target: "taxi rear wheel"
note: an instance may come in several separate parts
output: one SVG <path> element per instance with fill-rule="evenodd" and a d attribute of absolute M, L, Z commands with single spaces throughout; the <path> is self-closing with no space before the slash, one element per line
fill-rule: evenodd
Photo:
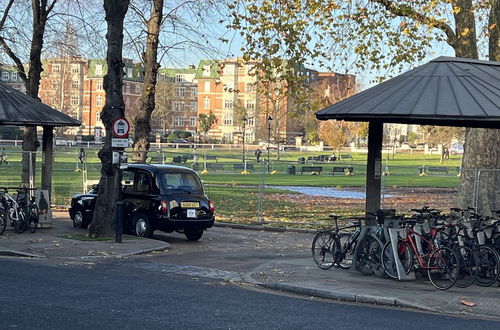
<path fill-rule="evenodd" d="M 195 241 L 199 240 L 202 236 L 204 231 L 203 229 L 199 230 L 185 230 L 185 232 L 184 233 L 188 241 Z"/>

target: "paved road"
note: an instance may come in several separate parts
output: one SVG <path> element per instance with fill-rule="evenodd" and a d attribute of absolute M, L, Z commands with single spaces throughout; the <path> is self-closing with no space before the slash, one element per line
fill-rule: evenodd
<path fill-rule="evenodd" d="M 498 327 L 498 323 L 411 312 L 335 303 L 310 299 L 301 299 L 265 293 L 234 286 L 226 281 L 165 273 L 154 270 L 134 267 L 123 261 L 85 262 L 23 260 L 2 258 L 0 270 L 0 329 L 37 329 L 191 329 L 195 328 L 212 329 L 319 329 L 323 328 L 350 329 L 366 328 L 375 329 L 400 328 L 413 329 L 491 329 Z"/>
<path fill-rule="evenodd" d="M 240 272 L 244 273 L 270 260 L 306 258 L 310 256 L 310 247 L 314 234 L 308 233 L 275 232 L 263 231 L 234 229 L 228 228 L 217 227 L 207 230 L 199 242 L 188 242 L 183 235 L 176 233 L 167 234 L 159 231 L 155 232 L 155 239 L 163 240 L 169 243 L 170 247 L 167 253 L 147 255 L 141 258 L 152 261 L 166 263 L 173 263 L 181 265 L 192 265 Z"/>

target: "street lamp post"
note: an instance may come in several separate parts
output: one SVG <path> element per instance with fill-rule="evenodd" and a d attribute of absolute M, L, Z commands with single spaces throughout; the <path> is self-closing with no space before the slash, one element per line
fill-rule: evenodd
<path fill-rule="evenodd" d="M 268 133 L 267 150 L 267 171 L 269 174 L 270 170 L 270 146 L 271 128 L 271 121 L 274 119 L 269 115 L 267 119 L 268 125 Z"/>

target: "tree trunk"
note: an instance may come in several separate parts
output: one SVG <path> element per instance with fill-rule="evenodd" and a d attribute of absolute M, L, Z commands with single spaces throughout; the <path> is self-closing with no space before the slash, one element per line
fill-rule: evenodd
<path fill-rule="evenodd" d="M 30 53 L 29 62 L 30 64 L 27 79 L 25 83 L 28 95 L 38 100 L 38 95 L 41 73 L 43 70 L 41 60 L 41 54 L 43 46 L 43 41 L 44 33 L 48 16 L 54 5 L 55 1 L 47 8 L 47 0 L 32 0 L 33 22 L 33 29 Z M 36 169 L 36 151 L 40 145 L 37 139 L 37 131 L 35 126 L 29 126 L 24 129 L 22 148 L 23 152 L 22 159 L 22 166 L 21 181 L 24 186 L 29 186 L 30 180 L 30 173 L 34 180 Z"/>
<path fill-rule="evenodd" d="M 500 168 L 500 151 L 498 147 L 500 140 L 500 130 L 494 129 L 467 128 L 462 163 L 461 182 L 457 202 L 458 206 L 462 208 L 477 206 L 477 210 L 486 216 L 493 210 L 500 208 L 500 196 L 496 196 L 495 192 L 500 175 L 494 169 Z M 473 58 L 478 59 L 477 44 L 473 13 L 470 9 L 471 0 L 461 0 L 457 3 L 462 9 L 455 17 L 458 40 L 455 49 L 457 57 Z M 499 49 L 499 32 L 498 19 L 500 11 L 498 0 L 493 0 L 489 19 L 490 25 L 496 23 L 490 32 L 489 49 L 490 60 L 500 60 Z M 462 33 L 467 30 L 469 34 Z"/>
<path fill-rule="evenodd" d="M 106 94 L 106 101 L 102 111 L 101 118 L 106 130 L 106 136 L 104 145 L 98 154 L 101 161 L 101 176 L 98 191 L 98 195 L 92 221 L 89 227 L 89 233 L 91 237 L 108 237 L 113 235 L 115 212 L 115 204 L 120 194 L 121 184 L 121 171 L 112 165 L 112 156 L 113 148 L 111 147 L 112 129 L 112 125 L 115 119 L 120 117 L 124 117 L 124 104 L 122 88 L 123 86 L 123 69 L 124 65 L 122 59 L 123 37 L 123 22 L 129 6 L 129 0 L 104 0 L 105 17 L 108 27 L 106 37 L 108 45 L 107 56 L 108 71 L 104 78 L 103 84 Z"/>
<path fill-rule="evenodd" d="M 147 153 L 150 147 L 149 138 L 151 130 L 151 115 L 155 108 L 155 93 L 157 78 L 157 73 L 160 66 L 157 60 L 157 54 L 160 29 L 162 21 L 163 9 L 164 0 L 153 0 L 153 6 L 151 10 L 151 16 L 147 23 L 147 39 L 146 50 L 143 55 L 144 69 L 144 83 L 140 103 L 140 109 L 134 121 L 134 154 L 133 158 L 134 162 L 146 163 Z"/>

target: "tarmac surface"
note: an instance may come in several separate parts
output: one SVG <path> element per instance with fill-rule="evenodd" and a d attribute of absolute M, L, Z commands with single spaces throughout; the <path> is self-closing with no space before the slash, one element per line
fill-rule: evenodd
<path fill-rule="evenodd" d="M 245 282 L 275 290 L 310 296 L 353 302 L 418 309 L 430 312 L 500 321 L 500 289 L 498 285 L 490 287 L 482 287 L 475 285 L 463 289 L 455 287 L 445 291 L 436 290 L 425 277 L 412 281 L 400 281 L 372 276 L 365 276 L 355 271 L 338 269 L 322 270 L 316 267 L 311 259 L 286 259 L 282 258 L 270 261 L 255 268 L 245 274 L 242 279 Z M 85 241 L 81 231 L 72 227 L 67 213 L 53 212 L 52 228 L 40 228 L 33 234 L 17 234 L 7 230 L 0 237 L 0 256 L 43 258 L 81 259 L 104 258 L 117 258 L 169 249 L 169 243 L 159 240 L 138 238 L 133 236 L 124 235 L 123 244 L 116 243 L 112 240 L 102 241 Z M 264 229 L 237 225 L 241 230 Z"/>

